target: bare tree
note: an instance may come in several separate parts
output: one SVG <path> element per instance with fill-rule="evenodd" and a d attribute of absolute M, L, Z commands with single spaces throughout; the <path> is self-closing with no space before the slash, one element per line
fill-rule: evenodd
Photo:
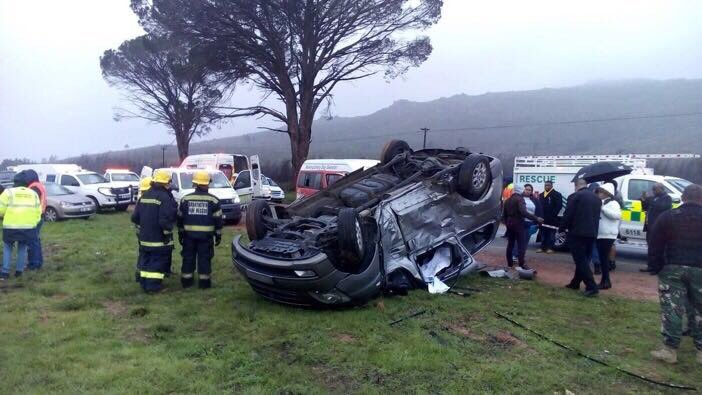
<path fill-rule="evenodd" d="M 194 136 L 202 136 L 211 131 L 212 126 L 226 118 L 229 114 L 222 114 L 218 106 L 228 98 L 229 85 L 223 83 L 218 74 L 208 68 L 205 59 L 198 55 L 182 42 L 162 36 L 145 35 L 125 42 L 116 50 L 107 50 L 100 59 L 100 63 L 103 76 L 110 85 L 121 88 L 135 110 L 119 109 L 115 119 L 128 118 L 140 118 L 167 126 L 175 136 L 179 156 L 182 161 L 188 154 L 189 144 Z M 234 81 L 230 74 L 228 81 Z"/>
<path fill-rule="evenodd" d="M 427 59 L 433 49 L 427 36 L 412 36 L 412 32 L 428 28 L 440 19 L 443 0 L 145 0 L 132 0 L 132 6 L 147 31 L 179 35 L 208 50 L 213 66 L 222 72 L 237 76 L 240 70 L 244 69 L 249 81 L 266 93 L 259 106 L 232 109 L 239 115 L 266 115 L 282 123 L 280 128 L 270 129 L 289 135 L 293 168 L 295 175 L 309 154 L 314 116 L 323 103 L 330 103 L 333 90 L 339 82 L 356 80 L 384 71 L 386 78 L 393 78 L 404 73 L 412 66 L 417 66 Z M 268 99 L 269 94 L 278 99 L 284 108 L 273 106 Z"/>

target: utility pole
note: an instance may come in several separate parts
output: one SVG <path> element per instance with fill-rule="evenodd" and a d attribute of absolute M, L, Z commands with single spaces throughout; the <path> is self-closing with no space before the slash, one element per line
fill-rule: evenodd
<path fill-rule="evenodd" d="M 162 153 L 162 167 L 164 168 L 166 167 L 165 160 L 165 152 L 168 146 L 164 145 L 162 147 L 161 145 Z"/>
<path fill-rule="evenodd" d="M 426 149 L 427 135 L 427 133 L 431 130 L 425 127 L 420 129 L 424 134 L 423 135 L 423 149 Z"/>

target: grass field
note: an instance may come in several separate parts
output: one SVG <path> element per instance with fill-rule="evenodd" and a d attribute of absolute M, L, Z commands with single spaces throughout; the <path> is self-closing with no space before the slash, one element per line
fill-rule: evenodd
<path fill-rule="evenodd" d="M 516 393 L 658 393 L 675 392 L 631 378 L 567 352 L 496 317 L 494 311 L 509 313 L 517 320 L 606 361 L 661 380 L 702 386 L 702 369 L 695 363 L 691 339 L 685 338 L 678 365 L 671 367 L 651 360 L 647 353 L 659 343 L 659 309 L 657 304 L 606 297 L 585 300 L 574 292 L 533 283 L 472 277 L 462 280 L 462 285 L 482 290 L 467 297 L 452 295 L 433 296 L 418 290 L 405 297 L 379 299 L 365 307 L 342 311 L 312 311 L 279 306 L 258 298 L 232 268 L 229 243 L 234 231 L 227 228 L 224 242 L 217 250 L 213 290 L 181 290 L 178 277 L 167 279 L 167 290 L 157 296 L 144 295 L 133 279 L 137 243 L 127 214 L 106 214 L 87 221 L 78 220 L 46 225 L 43 233 L 46 262 L 44 270 L 0 284 L 0 393 L 268 393 Z M 427 313 L 392 326 L 388 323 L 422 309 Z M 180 258 L 174 254 L 175 269 L 179 272 Z"/>

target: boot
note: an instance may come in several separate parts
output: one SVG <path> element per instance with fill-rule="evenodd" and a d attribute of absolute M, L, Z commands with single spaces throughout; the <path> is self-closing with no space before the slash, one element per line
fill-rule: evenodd
<path fill-rule="evenodd" d="M 612 286 L 610 281 L 608 280 L 602 280 L 598 286 L 599 289 L 602 290 L 611 289 Z"/>
<path fill-rule="evenodd" d="M 211 288 L 211 280 L 209 279 L 199 279 L 198 282 L 198 287 L 201 289 L 207 289 Z"/>
<path fill-rule="evenodd" d="M 601 273 L 601 266 L 599 265 L 594 265 L 594 274 L 597 275 L 601 275 L 602 271 Z"/>
<path fill-rule="evenodd" d="M 664 344 L 661 349 L 657 350 L 651 352 L 651 355 L 656 359 L 668 363 L 673 364 L 677 363 L 677 353 L 675 349 Z M 699 353 L 698 355 L 698 361 L 699 359 Z"/>
<path fill-rule="evenodd" d="M 181 284 L 184 289 L 186 289 L 192 287 L 194 284 L 194 278 L 192 277 L 187 278 L 181 277 Z"/>
<path fill-rule="evenodd" d="M 22 271 L 16 271 L 15 273 L 15 277 L 21 277 L 23 273 Z"/>
<path fill-rule="evenodd" d="M 702 350 L 698 350 L 696 360 L 698 364 L 702 364 Z"/>

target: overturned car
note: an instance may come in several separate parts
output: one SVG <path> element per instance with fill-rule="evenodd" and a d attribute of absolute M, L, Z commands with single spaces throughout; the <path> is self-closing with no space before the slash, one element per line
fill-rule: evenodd
<path fill-rule="evenodd" d="M 381 293 L 403 293 L 413 288 L 439 289 L 456 280 L 461 272 L 469 271 L 476 265 L 472 256 L 492 241 L 497 230 L 501 213 L 502 164 L 496 158 L 459 149 L 454 150 L 432 149 L 412 151 L 405 141 L 393 140 L 386 144 L 381 154 L 381 163 L 375 167 L 350 173 L 327 189 L 285 207 L 268 205 L 266 201 L 254 201 L 247 207 L 246 226 L 250 242 L 247 246 L 238 235 L 233 239 L 232 252 L 234 265 L 259 295 L 276 302 L 301 306 L 360 305 Z"/>

